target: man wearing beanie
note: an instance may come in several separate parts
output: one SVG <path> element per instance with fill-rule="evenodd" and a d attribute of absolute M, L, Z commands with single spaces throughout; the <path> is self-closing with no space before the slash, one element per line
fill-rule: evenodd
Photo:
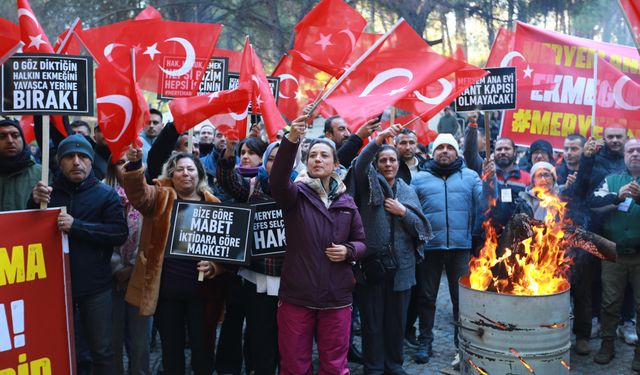
<path fill-rule="evenodd" d="M 534 164 L 538 162 L 543 161 L 554 164 L 553 149 L 552 145 L 548 141 L 544 140 L 535 140 L 531 145 L 525 157 L 520 160 L 520 168 L 525 170 L 529 170 Z"/>
<path fill-rule="evenodd" d="M 111 347 L 112 328 L 111 275 L 110 261 L 114 246 L 119 246 L 127 239 L 128 229 L 121 200 L 113 188 L 101 182 L 95 177 L 92 167 L 94 152 L 90 143 L 79 133 L 66 138 L 58 145 L 56 157 L 59 165 L 59 169 L 50 187 L 39 181 L 33 189 L 31 198 L 28 204 L 28 208 L 39 208 L 41 202 L 46 202 L 49 207 L 66 207 L 68 213 L 60 213 L 57 228 L 68 235 L 69 242 L 73 301 L 75 305 L 74 312 L 80 312 L 76 320 L 80 323 L 90 350 L 93 363 L 93 375 L 113 374 L 112 363 L 113 351 Z"/>
<path fill-rule="evenodd" d="M 412 180 L 411 184 L 415 189 L 422 205 L 422 210 L 432 226 L 434 238 L 429 241 L 425 249 L 425 261 L 419 264 L 416 273 L 418 285 L 419 301 L 418 307 L 420 322 L 420 345 L 414 357 L 417 363 L 427 363 L 432 353 L 433 327 L 435 318 L 437 294 L 443 266 L 446 270 L 453 307 L 454 320 L 458 321 L 458 289 L 457 280 L 462 276 L 467 274 L 471 247 L 471 233 L 479 211 L 477 207 L 482 203 L 482 183 L 477 173 L 465 167 L 459 152 L 459 146 L 452 134 L 439 134 L 433 143 L 433 159 L 425 163 L 425 171 L 419 171 Z M 458 346 L 457 326 L 455 327 L 454 343 Z"/>
<path fill-rule="evenodd" d="M 30 195 L 31 189 L 41 177 L 41 169 L 40 165 L 35 163 L 27 146 L 24 137 L 21 127 L 17 121 L 9 119 L 0 120 L 0 211 L 6 211 L 21 210 L 25 208 Z"/>

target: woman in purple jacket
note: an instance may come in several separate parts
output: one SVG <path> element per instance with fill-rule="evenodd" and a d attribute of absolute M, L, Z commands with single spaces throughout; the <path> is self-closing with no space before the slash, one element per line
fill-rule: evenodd
<path fill-rule="evenodd" d="M 293 121 L 290 133 L 283 139 L 273 165 L 269 179 L 273 197 L 283 210 L 287 242 L 279 293 L 278 322 L 278 340 L 281 374 L 312 374 L 311 355 L 314 337 L 317 343 L 320 365 L 318 374 L 348 374 L 347 359 L 351 321 L 352 292 L 355 282 L 351 263 L 358 260 L 366 250 L 364 232 L 360 216 L 352 198 L 345 193 L 346 187 L 334 171 L 339 166 L 336 150 L 332 143 L 321 138 L 311 142 L 307 158 L 308 176 L 294 183 L 289 178 L 295 159 L 300 138 L 305 133 L 307 116 L 302 116 Z"/>

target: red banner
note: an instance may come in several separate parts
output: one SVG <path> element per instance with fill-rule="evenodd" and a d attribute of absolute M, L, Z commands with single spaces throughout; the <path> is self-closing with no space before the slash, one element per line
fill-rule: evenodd
<path fill-rule="evenodd" d="M 576 132 L 586 137 L 591 135 L 591 118 L 595 95 L 610 95 L 611 87 L 594 83 L 594 53 L 598 55 L 612 65 L 635 80 L 640 78 L 640 65 L 638 52 L 635 48 L 594 41 L 544 30 L 518 22 L 513 51 L 504 51 L 504 56 L 498 56 L 501 66 L 516 66 L 518 98 L 517 107 L 514 111 L 506 111 L 500 135 L 511 138 L 518 144 L 528 146 L 537 139 L 546 139 L 557 149 L 562 149 L 565 136 Z M 601 137 L 603 129 L 597 122 L 593 132 L 596 137 Z"/>
<path fill-rule="evenodd" d="M 66 239 L 57 228 L 57 220 L 60 209 L 5 212 L 0 213 L 0 227 L 5 228 L 0 239 L 0 374 L 75 374 L 75 359 L 73 341 L 73 322 L 71 306 L 70 280 L 68 270 L 68 248 Z"/>

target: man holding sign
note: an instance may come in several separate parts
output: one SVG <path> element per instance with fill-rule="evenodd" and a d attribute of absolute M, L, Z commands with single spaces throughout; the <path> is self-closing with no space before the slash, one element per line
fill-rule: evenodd
<path fill-rule="evenodd" d="M 68 213 L 62 212 L 58 219 L 58 228 L 69 236 L 70 257 L 73 300 L 80 314 L 79 321 L 90 349 L 93 362 L 93 374 L 112 374 L 111 314 L 112 310 L 111 291 L 112 280 L 110 262 L 113 247 L 121 245 L 127 239 L 128 229 L 120 199 L 115 190 L 97 179 L 92 170 L 92 162 L 95 155 L 90 144 L 82 135 L 76 134 L 65 139 L 59 144 L 57 154 L 60 171 L 50 187 L 39 181 L 33 189 L 27 208 L 38 208 L 43 201 L 53 207 L 67 207 Z"/>

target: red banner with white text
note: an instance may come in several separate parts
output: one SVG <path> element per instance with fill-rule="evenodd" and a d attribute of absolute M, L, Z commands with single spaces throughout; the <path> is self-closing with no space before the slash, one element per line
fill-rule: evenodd
<path fill-rule="evenodd" d="M 73 341 L 73 317 L 71 308 L 70 277 L 68 270 L 68 248 L 66 239 L 57 228 L 57 219 L 61 209 L 50 209 L 8 212 L 0 212 L 0 227 L 5 229 L 0 239 L 0 374 L 75 374 L 75 359 Z"/>
<path fill-rule="evenodd" d="M 594 53 L 636 81 L 640 78 L 640 56 L 635 48 L 595 41 L 566 35 L 541 29 L 524 23 L 518 23 L 516 30 L 514 49 L 503 52 L 504 56 L 491 56 L 500 60 L 500 66 L 516 66 L 518 98 L 517 109 L 510 111 L 506 110 L 500 136 L 512 138 L 517 144 L 528 146 L 537 139 L 546 139 L 557 149 L 562 149 L 564 140 L 568 134 L 577 133 L 587 137 L 591 135 L 591 118 L 595 95 L 599 97 L 613 95 L 612 87 L 594 82 Z M 603 127 L 597 121 L 594 128 L 594 135 L 599 139 L 602 135 Z"/>

